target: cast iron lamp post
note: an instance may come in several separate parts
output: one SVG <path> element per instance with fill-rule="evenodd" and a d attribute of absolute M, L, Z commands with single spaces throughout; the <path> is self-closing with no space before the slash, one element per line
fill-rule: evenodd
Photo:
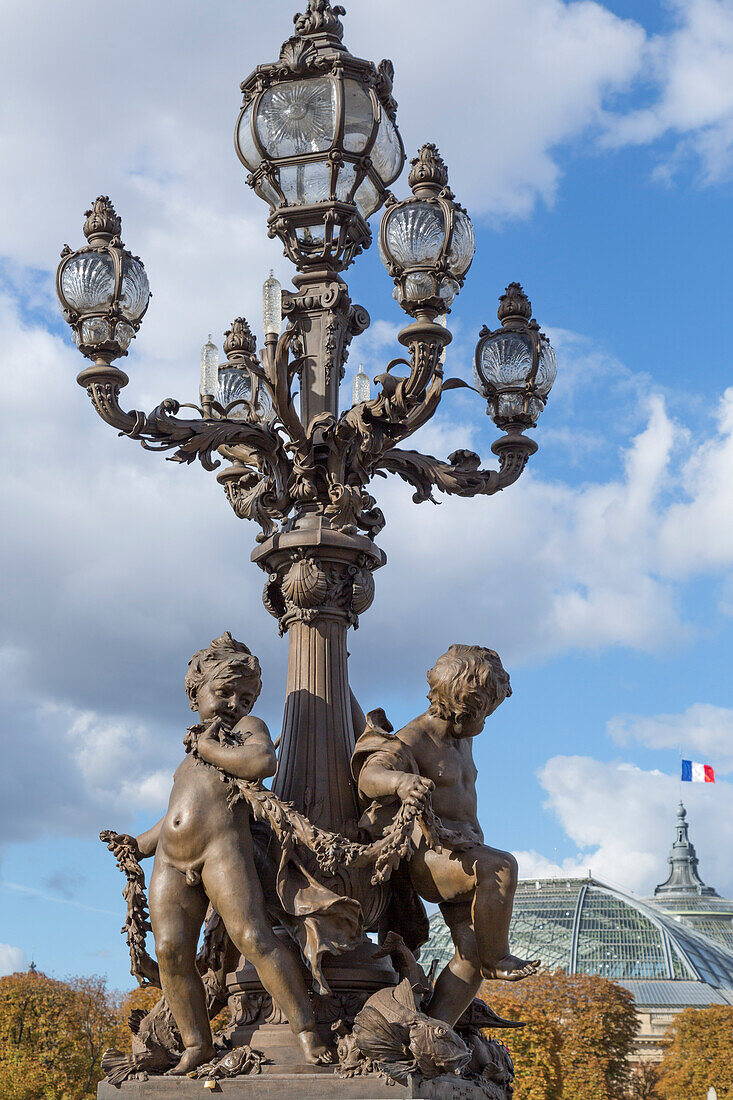
<path fill-rule="evenodd" d="M 224 344 L 224 364 L 210 339 L 202 351 L 201 404 L 195 418 L 179 418 L 180 403 L 169 398 L 150 413 L 122 410 L 118 395 L 129 379 L 113 361 L 125 356 L 148 306 L 149 288 L 142 264 L 121 245 L 121 222 L 107 197 L 97 199 L 83 227 L 89 244 L 75 252 L 65 248 L 58 274 L 58 295 L 80 351 L 90 362 L 78 377 L 102 419 L 148 449 L 171 450 L 175 460 L 221 469 L 217 476 L 237 516 L 254 520 L 262 527 L 253 559 L 267 574 L 263 601 L 290 639 L 287 690 L 276 792 L 318 823 L 353 835 L 359 815 L 349 764 L 356 728 L 364 721 L 348 690 L 346 636 L 374 599 L 374 573 L 386 560 L 374 540 L 386 520 L 367 488 L 375 474 L 396 473 L 414 487 L 416 502 L 432 499 L 434 490 L 462 496 L 491 495 L 515 482 L 537 445 L 523 433 L 537 422 L 556 374 L 555 354 L 531 317 L 531 306 L 518 283 L 511 284 L 501 301 L 498 332 L 482 331 L 476 354 L 476 382 L 502 435 L 492 446 L 500 468 L 483 470 L 478 455 L 463 449 L 442 460 L 397 446 L 433 416 L 445 391 L 466 383 L 442 377 L 446 347 L 452 339 L 445 319 L 472 263 L 475 235 L 469 218 L 448 189 L 448 172 L 434 144 L 422 147 L 408 175 L 412 196 L 399 202 L 386 190 L 404 168 L 404 151 L 397 127 L 391 62 L 372 63 L 353 57 L 342 44 L 341 9 L 324 0 L 309 0 L 277 62 L 259 66 L 243 84 L 244 102 L 236 127 L 235 144 L 253 190 L 269 204 L 268 228 L 295 266 L 294 291 L 282 290 L 272 275 L 264 285 L 264 347 L 258 355 L 254 336 L 243 317 L 234 321 Z M 369 326 L 368 312 L 351 302 L 342 273 L 372 240 L 368 219 L 385 203 L 379 239 L 381 258 L 395 282 L 395 298 L 412 320 L 397 336 L 408 356 L 393 359 L 377 379 L 377 394 L 339 412 L 339 388 L 350 341 Z M 361 899 L 367 924 L 376 921 L 379 898 L 367 889 Z M 344 889 L 358 892 L 355 882 L 344 880 Z"/>

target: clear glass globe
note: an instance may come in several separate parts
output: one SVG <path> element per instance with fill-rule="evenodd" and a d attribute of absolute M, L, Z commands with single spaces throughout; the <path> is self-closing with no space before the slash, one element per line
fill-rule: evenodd
<path fill-rule="evenodd" d="M 252 385 L 250 375 L 246 370 L 231 366 L 223 366 L 218 373 L 218 385 L 217 400 L 224 408 L 236 401 L 250 401 L 252 396 Z M 273 406 L 271 396 L 265 388 L 259 386 L 255 408 L 257 414 L 261 420 L 266 422 L 271 420 L 273 416 Z M 242 404 L 237 406 L 227 414 L 229 419 L 238 420 L 249 420 L 252 416 L 247 406 Z"/>
<path fill-rule="evenodd" d="M 476 370 L 477 380 L 483 391 L 500 392 L 505 389 L 524 385 L 529 377 L 532 367 L 532 342 L 528 335 L 520 332 L 502 331 L 484 342 Z M 556 356 L 549 342 L 543 339 L 540 345 L 540 359 L 534 389 L 542 398 L 548 395 L 556 378 L 557 370 Z"/>

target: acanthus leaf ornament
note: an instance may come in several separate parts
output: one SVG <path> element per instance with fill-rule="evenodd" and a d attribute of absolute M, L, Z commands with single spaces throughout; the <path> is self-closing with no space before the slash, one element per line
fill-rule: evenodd
<path fill-rule="evenodd" d="M 296 35 L 301 36 L 324 32 L 337 38 L 342 39 L 344 31 L 343 25 L 338 17 L 347 13 L 342 5 L 331 6 L 329 0 L 309 0 L 304 14 L 296 14 L 293 19 Z"/>

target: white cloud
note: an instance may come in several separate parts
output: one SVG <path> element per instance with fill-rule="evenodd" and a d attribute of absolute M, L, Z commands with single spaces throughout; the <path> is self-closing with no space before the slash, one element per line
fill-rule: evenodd
<path fill-rule="evenodd" d="M 571 842 L 577 846 L 578 854 L 559 865 L 538 852 L 519 852 L 520 875 L 525 878 L 588 873 L 613 885 L 645 895 L 667 877 L 667 855 L 674 837 L 674 806 L 678 798 L 678 780 L 654 770 L 647 771 L 624 762 L 604 762 L 584 756 L 554 756 L 541 769 L 538 776 L 547 796 L 544 807 L 556 815 Z M 697 849 L 702 878 L 725 896 L 733 896 L 733 871 L 729 856 L 733 839 L 733 784 L 721 783 L 714 788 L 702 786 L 685 790 L 691 838 Z"/>
<path fill-rule="evenodd" d="M 717 416 L 718 430 L 714 436 L 703 441 L 694 449 L 681 471 L 680 484 L 683 498 L 672 503 L 665 514 L 660 535 L 660 549 L 664 568 L 668 575 L 683 577 L 702 570 L 725 571 L 733 560 L 733 387 L 726 390 L 720 403 Z"/>
<path fill-rule="evenodd" d="M 0 977 L 26 970 L 28 965 L 26 956 L 24 951 L 20 948 L 5 944 L 0 943 Z"/>
<path fill-rule="evenodd" d="M 389 0 L 350 4 L 347 20 L 347 45 L 374 58 L 386 50 L 395 62 L 400 126 L 410 157 L 424 141 L 436 141 L 446 159 L 458 198 L 477 213 L 524 215 L 531 210 L 536 200 L 553 201 L 561 174 L 556 148 L 578 137 L 599 122 L 606 98 L 627 88 L 640 67 L 646 34 L 637 23 L 619 18 L 599 2 L 564 3 L 559 0 L 517 0 L 509 6 L 499 0 L 465 0 L 455 18 L 445 18 L 445 6 L 437 0 L 405 0 L 397 6 Z"/>
<path fill-rule="evenodd" d="M 679 748 L 684 756 L 688 757 L 692 754 L 704 762 L 713 764 L 717 772 L 724 773 L 733 771 L 733 709 L 698 702 L 680 714 L 661 714 L 653 716 L 637 716 L 623 715 L 611 719 L 607 725 L 608 733 L 619 745 L 635 741 L 654 749 Z"/>
<path fill-rule="evenodd" d="M 676 17 L 676 26 L 672 31 L 654 37 L 647 43 L 645 67 L 653 83 L 652 103 L 645 108 L 617 114 L 611 121 L 606 139 L 608 145 L 647 144 L 669 134 L 676 140 L 674 152 L 659 165 L 656 176 L 669 179 L 694 155 L 701 163 L 703 182 L 714 183 L 730 177 L 733 160 L 733 6 L 729 0 L 675 0 L 671 5 Z"/>

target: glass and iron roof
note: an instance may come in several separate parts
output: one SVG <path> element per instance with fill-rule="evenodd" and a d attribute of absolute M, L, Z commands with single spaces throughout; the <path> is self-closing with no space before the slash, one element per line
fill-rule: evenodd
<path fill-rule="evenodd" d="M 518 884 L 510 933 L 510 943 L 513 953 L 525 958 L 540 958 L 547 969 L 561 969 L 572 974 L 592 974 L 623 982 L 673 981 L 703 983 L 716 989 L 733 991 L 733 951 L 663 912 L 658 907 L 591 878 L 522 881 Z M 439 913 L 431 918 L 431 935 L 421 951 L 421 961 L 426 967 L 437 957 L 441 968 L 453 955 L 450 934 Z"/>

